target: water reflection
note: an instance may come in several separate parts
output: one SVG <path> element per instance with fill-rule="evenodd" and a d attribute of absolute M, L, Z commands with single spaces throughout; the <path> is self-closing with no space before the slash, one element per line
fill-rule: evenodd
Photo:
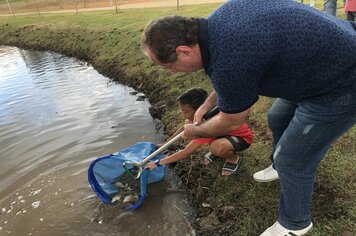
<path fill-rule="evenodd" d="M 0 159 L 0 235 L 119 235 L 173 235 L 185 235 L 193 234 L 186 223 L 185 214 L 188 210 L 185 199 L 178 195 L 166 193 L 167 183 L 162 182 L 149 188 L 150 196 L 141 209 L 134 212 L 124 213 L 112 206 L 102 204 L 91 190 L 86 179 L 86 172 L 90 163 L 99 156 L 114 152 L 142 140 L 147 141 L 158 141 L 154 121 L 150 116 L 148 110 L 150 104 L 146 101 L 137 101 L 138 95 L 132 96 L 133 89 L 116 84 L 99 74 L 87 63 L 48 52 L 27 51 L 11 47 L 0 47 L 0 144 L 1 148 Z"/>

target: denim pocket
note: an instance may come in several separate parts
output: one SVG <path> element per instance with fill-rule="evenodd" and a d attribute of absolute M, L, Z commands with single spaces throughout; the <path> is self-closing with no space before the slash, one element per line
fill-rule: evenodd
<path fill-rule="evenodd" d="M 320 104 L 326 104 L 330 106 L 336 106 L 334 107 L 342 106 L 346 106 L 350 105 L 354 102 L 355 104 L 356 97 L 356 93 L 355 89 L 346 89 L 342 92 L 343 91 L 338 91 L 337 93 L 333 93 L 316 97 L 311 98 L 306 101 L 309 102 Z"/>
<path fill-rule="evenodd" d="M 307 124 L 312 124 L 316 125 L 326 123 L 342 122 L 342 121 L 350 119 L 355 119 L 356 113 L 356 92 L 350 92 L 342 94 L 331 94 L 312 98 L 297 104 L 299 105 L 296 111 L 297 118 L 303 121 Z"/>

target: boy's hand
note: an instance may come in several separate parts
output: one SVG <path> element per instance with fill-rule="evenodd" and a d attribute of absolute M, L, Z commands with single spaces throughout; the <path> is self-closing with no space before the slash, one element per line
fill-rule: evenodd
<path fill-rule="evenodd" d="M 159 148 L 163 146 L 165 144 L 161 143 L 160 144 L 156 144 L 157 148 Z"/>
<path fill-rule="evenodd" d="M 153 162 L 148 162 L 145 167 L 145 169 L 154 170 L 152 169 L 156 168 L 156 164 Z"/>

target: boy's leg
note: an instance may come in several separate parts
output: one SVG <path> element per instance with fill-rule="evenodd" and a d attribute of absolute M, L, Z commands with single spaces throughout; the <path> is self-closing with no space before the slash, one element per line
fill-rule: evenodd
<path fill-rule="evenodd" d="M 214 156 L 216 156 L 226 159 L 232 160 L 233 162 L 237 161 L 238 158 L 236 156 L 234 151 L 234 147 L 232 145 L 227 139 L 223 138 L 217 138 L 210 144 L 210 148 L 211 152 Z"/>
<path fill-rule="evenodd" d="M 299 103 L 294 116 L 290 124 L 283 134 L 278 143 L 274 155 L 274 163 L 280 179 L 281 189 L 279 223 L 286 228 L 292 230 L 298 230 L 304 228 L 311 224 L 310 207 L 312 199 L 313 187 L 317 168 L 321 160 L 333 142 L 355 124 L 356 120 L 356 92 L 349 92 L 337 97 L 327 97 L 310 100 Z"/>
<path fill-rule="evenodd" d="M 240 156 L 238 156 L 236 152 L 245 150 L 246 149 L 251 145 L 247 143 L 247 142 L 240 137 L 228 136 L 224 136 L 224 137 L 214 140 L 210 145 L 211 152 L 216 156 L 217 156 L 221 157 L 225 159 L 225 166 L 234 166 L 238 165 L 241 161 L 242 160 Z M 227 170 L 223 170 L 222 173 L 224 175 L 230 175 L 235 171 Z"/>

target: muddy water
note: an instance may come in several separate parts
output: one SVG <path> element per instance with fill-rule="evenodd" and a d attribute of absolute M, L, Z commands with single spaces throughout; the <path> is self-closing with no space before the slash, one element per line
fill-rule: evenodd
<path fill-rule="evenodd" d="M 185 197 L 178 193 L 170 193 L 166 191 L 172 185 L 167 180 L 148 186 L 149 196 L 141 208 L 133 212 L 124 212 L 115 206 L 103 204 L 92 191 L 87 181 L 87 168 L 92 161 L 102 155 L 115 152 L 142 140 L 156 142 L 160 137 L 157 132 L 157 124 L 148 113 L 149 104 L 146 100 L 138 99 L 142 94 L 133 95 L 134 89 L 116 84 L 99 74 L 89 65 L 78 60 L 51 53 L 22 50 L 11 47 L 0 47 L 0 204 L 0 235 L 140 235 L 193 235 L 186 218 L 188 211 Z"/>

